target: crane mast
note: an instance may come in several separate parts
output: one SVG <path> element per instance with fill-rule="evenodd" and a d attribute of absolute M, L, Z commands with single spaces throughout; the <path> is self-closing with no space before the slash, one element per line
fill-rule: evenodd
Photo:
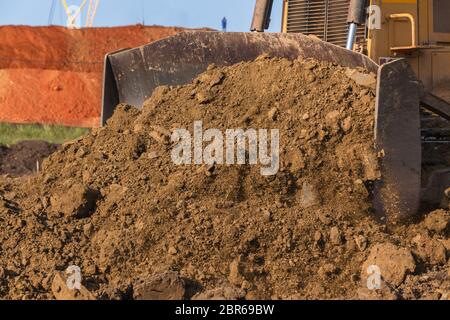
<path fill-rule="evenodd" d="M 75 7 L 68 4 L 66 0 L 61 0 L 61 2 L 68 18 L 67 23 L 68 28 L 74 28 L 81 27 L 81 23 L 77 24 L 77 20 L 81 22 L 81 14 L 87 4 L 87 11 L 86 16 L 85 27 L 93 27 L 94 22 L 97 11 L 99 6 L 100 0 L 86 0 L 82 0 L 81 4 Z"/>

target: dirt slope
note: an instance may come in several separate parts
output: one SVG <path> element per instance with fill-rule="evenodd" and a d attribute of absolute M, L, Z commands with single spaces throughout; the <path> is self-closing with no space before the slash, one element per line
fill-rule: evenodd
<path fill-rule="evenodd" d="M 370 204 L 371 184 L 379 175 L 376 157 L 372 149 L 373 141 L 374 88 L 364 87 L 347 78 L 344 68 L 314 61 L 290 61 L 262 56 L 255 61 L 218 69 L 213 66 L 190 85 L 159 88 L 141 111 L 129 106 L 121 106 L 105 128 L 97 129 L 90 135 L 65 145 L 45 162 L 43 173 L 28 178 L 0 180 L 1 211 L 0 297 L 9 299 L 78 298 L 67 289 L 61 273 L 73 264 L 81 268 L 84 286 L 77 297 L 105 299 L 149 298 L 310 299 L 360 298 L 447 299 L 449 287 L 448 238 L 449 211 L 436 211 L 419 223 L 401 227 L 387 227 L 373 218 Z M 170 157 L 174 146 L 169 135 L 174 129 L 185 128 L 192 133 L 194 121 L 202 120 L 204 129 L 278 129 L 280 134 L 280 169 L 274 176 L 261 176 L 261 165 L 175 165 Z M 375 264 L 381 271 L 380 290 L 369 291 L 367 270 Z"/>

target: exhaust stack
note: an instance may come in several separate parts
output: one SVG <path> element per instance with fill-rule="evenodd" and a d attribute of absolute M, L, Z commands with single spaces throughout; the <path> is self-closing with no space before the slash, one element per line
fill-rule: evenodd
<path fill-rule="evenodd" d="M 255 8 L 251 27 L 250 31 L 255 32 L 264 32 L 264 30 L 268 29 L 270 25 L 270 20 L 273 4 L 273 0 L 256 0 Z"/>
<path fill-rule="evenodd" d="M 366 17 L 366 13 L 367 1 L 365 0 L 351 0 L 350 3 L 348 15 L 347 19 L 347 23 L 349 23 L 349 29 L 346 46 L 346 49 L 353 50 L 356 35 L 358 26 L 365 24 Z"/>

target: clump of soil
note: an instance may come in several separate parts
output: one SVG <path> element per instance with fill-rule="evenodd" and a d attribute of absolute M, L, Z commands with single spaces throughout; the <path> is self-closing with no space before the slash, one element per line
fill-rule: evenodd
<path fill-rule="evenodd" d="M 57 150 L 58 145 L 49 143 L 44 141 L 24 141 L 11 146 L 0 146 L 0 174 L 25 175 L 38 171 L 44 159 Z"/>
<path fill-rule="evenodd" d="M 80 297 L 94 297 L 98 299 L 183 298 L 269 299 L 394 298 L 419 299 L 432 292 L 442 292 L 433 298 L 444 298 L 449 289 L 447 252 L 448 247 L 448 210 L 433 212 L 434 217 L 418 224 L 389 229 L 371 217 L 371 185 L 379 176 L 376 156 L 373 150 L 374 93 L 373 83 L 362 85 L 347 77 L 345 68 L 312 60 L 291 61 L 261 56 L 257 60 L 223 68 L 213 66 L 185 87 L 159 87 L 141 111 L 126 105 L 120 106 L 106 127 L 94 130 L 90 135 L 67 144 L 45 161 L 43 173 L 22 180 L 0 179 L 0 218 L 4 227 L 1 232 L 2 253 L 0 257 L 0 298 L 65 298 L 61 272 L 74 265 L 80 267 L 83 277 Z M 278 129 L 280 134 L 279 172 L 271 176 L 261 176 L 261 165 L 175 165 L 170 157 L 174 146 L 170 136 L 174 129 L 184 128 L 192 134 L 194 121 L 203 122 L 203 129 Z M 366 263 L 379 262 L 383 277 L 380 290 L 368 291 Z M 399 270 L 391 270 L 391 256 L 398 262 Z"/>

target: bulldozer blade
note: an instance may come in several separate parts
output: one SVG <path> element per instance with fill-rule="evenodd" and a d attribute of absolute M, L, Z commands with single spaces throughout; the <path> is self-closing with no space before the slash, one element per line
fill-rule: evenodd
<path fill-rule="evenodd" d="M 375 142 L 376 150 L 381 156 L 381 169 L 382 179 L 375 182 L 374 205 L 376 212 L 394 222 L 404 220 L 412 217 L 419 211 L 421 190 L 421 158 L 420 111 L 420 85 L 410 65 L 403 58 L 383 65 L 378 69 L 375 126 Z"/>
<path fill-rule="evenodd" d="M 235 64 L 244 61 L 250 61 L 265 53 L 273 56 L 294 59 L 299 57 L 304 58 L 312 58 L 351 67 L 362 67 L 376 74 L 378 66 L 371 60 L 365 56 L 302 34 L 262 33 L 233 33 L 194 31 L 189 31 L 134 49 L 124 50 L 106 55 L 105 61 L 103 95 L 102 120 L 102 126 L 111 117 L 116 106 L 120 103 L 125 103 L 141 108 L 145 100 L 149 98 L 156 87 L 163 85 L 181 85 L 189 83 L 198 75 L 206 70 L 209 65 L 226 66 Z"/>
<path fill-rule="evenodd" d="M 126 103 L 141 108 L 144 102 L 149 98 L 156 87 L 163 85 L 181 85 L 189 83 L 211 64 L 226 66 L 253 60 L 264 53 L 274 57 L 282 57 L 290 59 L 311 58 L 353 68 L 361 67 L 373 73 L 378 73 L 377 103 L 375 122 L 375 144 L 379 152 L 384 154 L 381 167 L 382 180 L 375 184 L 374 207 L 379 215 L 387 214 L 390 218 L 410 216 L 417 212 L 420 194 L 421 156 L 419 121 L 419 103 L 417 78 L 405 60 L 396 60 L 380 67 L 366 56 L 303 34 L 262 33 L 230 33 L 193 31 L 183 33 L 137 48 L 108 54 L 105 59 L 102 119 L 102 126 L 110 118 L 119 103 Z"/>

